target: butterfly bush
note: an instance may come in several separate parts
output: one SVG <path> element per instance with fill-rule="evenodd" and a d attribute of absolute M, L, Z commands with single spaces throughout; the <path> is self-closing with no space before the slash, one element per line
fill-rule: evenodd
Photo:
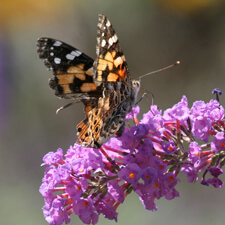
<path fill-rule="evenodd" d="M 135 121 L 136 125 L 126 129 L 121 137 L 112 138 L 99 149 L 85 148 L 77 144 L 70 147 L 64 156 L 62 149 L 46 154 L 43 159 L 46 168 L 40 191 L 44 198 L 45 202 L 43 209 L 44 216 L 48 223 L 52 225 L 68 224 L 73 213 L 79 216 L 80 220 L 86 224 L 97 224 L 100 213 L 108 219 L 117 221 L 117 209 L 120 204 L 124 203 L 126 196 L 133 191 L 138 195 L 145 209 L 154 211 L 158 209 L 154 201 L 163 197 L 169 200 L 179 196 L 176 186 L 180 181 L 177 176 L 180 172 L 184 174 L 189 182 L 194 183 L 199 179 L 199 174 L 202 170 L 201 184 L 218 188 L 222 187 L 223 183 L 219 177 L 223 172 L 222 167 L 225 162 L 225 132 L 224 109 L 218 101 L 219 90 L 214 90 L 218 100 L 210 100 L 207 104 L 203 101 L 195 101 L 190 109 L 187 99 L 184 95 L 179 103 L 163 112 L 155 105 L 151 106 L 149 112 L 145 113 L 140 121 L 138 121 L 139 107 L 134 108 L 132 112 L 128 114 L 126 120 L 131 119 Z"/>

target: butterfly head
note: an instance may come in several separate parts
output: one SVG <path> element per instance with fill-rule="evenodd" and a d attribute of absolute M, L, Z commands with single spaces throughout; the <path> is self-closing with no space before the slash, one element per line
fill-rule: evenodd
<path fill-rule="evenodd" d="M 136 100 L 137 99 L 137 95 L 139 91 L 140 87 L 140 79 L 139 81 L 135 80 L 132 80 L 132 85 L 134 92 L 134 99 Z"/>

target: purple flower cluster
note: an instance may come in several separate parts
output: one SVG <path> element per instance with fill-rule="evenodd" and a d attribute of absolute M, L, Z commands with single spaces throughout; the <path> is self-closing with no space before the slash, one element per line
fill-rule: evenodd
<path fill-rule="evenodd" d="M 217 100 L 212 100 L 208 103 L 201 101 L 196 101 L 190 109 L 186 98 L 184 95 L 181 101 L 163 113 L 154 104 L 139 122 L 137 118 L 139 107 L 135 108 L 133 112 L 127 115 L 127 119 L 133 119 L 137 125 L 126 129 L 122 136 L 118 138 L 112 138 L 99 149 L 84 148 L 76 144 L 70 148 L 64 156 L 62 150 L 58 149 L 56 153 L 50 152 L 43 159 L 43 165 L 47 165 L 40 191 L 46 201 L 43 210 L 45 218 L 51 225 L 58 225 L 70 222 L 70 216 L 73 212 L 86 224 L 96 224 L 101 213 L 108 219 L 117 221 L 117 208 L 132 191 L 136 192 L 145 208 L 149 210 L 158 210 L 154 200 L 164 197 L 169 200 L 179 196 L 178 192 L 175 187 L 179 180 L 177 176 L 180 171 L 187 176 L 188 182 L 194 182 L 198 180 L 198 172 L 203 171 L 201 183 L 205 185 L 212 185 L 217 188 L 222 187 L 223 183 L 218 176 L 223 173 L 222 167 L 225 162 L 225 134 L 224 109 Z"/>

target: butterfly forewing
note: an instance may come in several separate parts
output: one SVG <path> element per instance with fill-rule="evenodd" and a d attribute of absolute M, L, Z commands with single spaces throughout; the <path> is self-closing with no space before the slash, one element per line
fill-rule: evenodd
<path fill-rule="evenodd" d="M 59 97 L 69 99 L 80 98 L 78 99 L 87 98 L 88 96 L 95 97 L 99 97 L 101 94 L 101 90 L 99 90 L 97 85 L 93 82 L 93 59 L 92 59 L 77 49 L 61 41 L 49 38 L 40 38 L 37 42 L 37 51 L 40 58 L 44 60 L 45 65 L 51 70 L 53 71 L 54 77 L 50 79 L 49 84 L 51 88 L 55 90 L 55 94 Z"/>
<path fill-rule="evenodd" d="M 97 28 L 97 42 L 96 49 L 97 59 L 94 64 L 95 73 L 94 74 L 96 83 L 101 83 L 116 82 L 118 81 L 125 82 L 129 87 L 130 83 L 130 77 L 126 61 L 122 50 L 120 46 L 119 41 L 114 29 L 111 24 L 107 17 L 101 14 L 99 16 Z"/>

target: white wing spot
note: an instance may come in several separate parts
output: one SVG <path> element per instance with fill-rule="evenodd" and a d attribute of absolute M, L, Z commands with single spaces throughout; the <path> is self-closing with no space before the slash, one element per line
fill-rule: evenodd
<path fill-rule="evenodd" d="M 112 38 L 109 38 L 109 45 L 112 46 L 113 44 L 114 43 Z"/>
<path fill-rule="evenodd" d="M 50 47 L 50 50 L 54 50 L 54 47 Z"/>
<path fill-rule="evenodd" d="M 111 26 L 111 24 L 109 20 L 108 20 L 106 24 L 106 26 L 109 26 L 107 27 Z"/>
<path fill-rule="evenodd" d="M 101 43 L 101 45 L 103 48 L 106 44 L 106 41 L 103 39 Z"/>
<path fill-rule="evenodd" d="M 81 55 L 82 53 L 80 51 L 76 50 L 77 51 L 72 51 L 71 53 L 66 55 L 66 57 L 68 60 L 72 60 L 76 57 Z"/>
<path fill-rule="evenodd" d="M 57 41 L 52 45 L 55 46 L 61 46 L 62 44 L 62 42 L 58 41 Z"/>
<path fill-rule="evenodd" d="M 102 24 L 98 24 L 98 28 L 101 30 L 105 30 L 107 28 L 103 25 L 105 24 L 100 23 Z"/>
<path fill-rule="evenodd" d="M 71 54 L 67 54 L 66 57 L 68 60 L 72 60 L 76 57 L 75 56 Z"/>
<path fill-rule="evenodd" d="M 112 38 L 113 42 L 116 43 L 118 39 L 117 35 L 115 34 Z"/>
<path fill-rule="evenodd" d="M 59 58 L 54 58 L 54 61 L 56 64 L 60 64 L 61 63 L 61 59 Z"/>
<path fill-rule="evenodd" d="M 50 52 L 50 56 L 54 56 L 54 53 L 52 52 Z"/>
<path fill-rule="evenodd" d="M 71 54 L 75 56 L 80 56 L 82 53 L 80 51 L 76 50 L 77 51 L 72 51 Z"/>

